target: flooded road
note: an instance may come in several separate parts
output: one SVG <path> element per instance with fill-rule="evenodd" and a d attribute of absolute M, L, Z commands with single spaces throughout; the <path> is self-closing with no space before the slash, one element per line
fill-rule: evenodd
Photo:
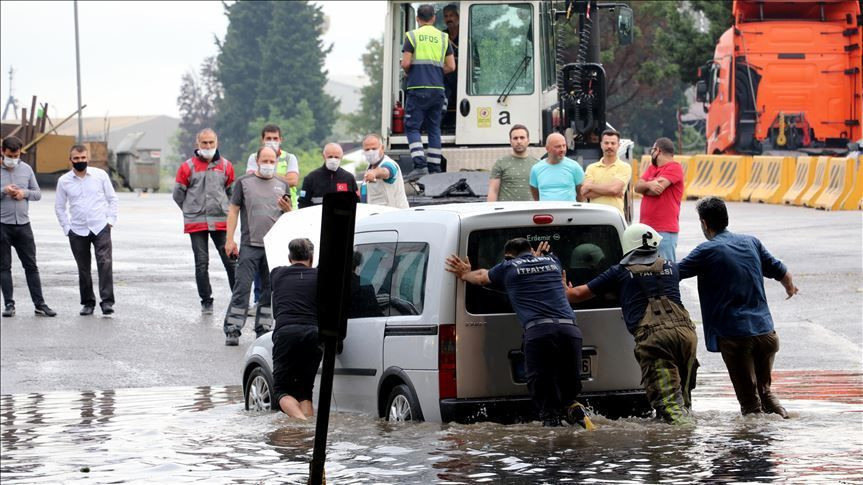
<path fill-rule="evenodd" d="M 678 428 L 645 419 L 608 420 L 597 415 L 595 432 L 571 428 L 545 429 L 534 423 L 507 426 L 491 423 L 469 425 L 424 423 L 392 424 L 364 415 L 335 414 L 331 421 L 326 471 L 329 483 L 661 483 L 774 482 L 863 483 L 863 375 L 858 373 L 777 371 L 773 387 L 793 417 L 785 421 L 775 415 L 742 418 L 725 373 L 702 374 L 694 394 L 695 426 Z M 3 483 L 306 483 L 314 432 L 314 423 L 299 424 L 278 413 L 255 414 L 244 411 L 240 387 L 233 386 L 0 395 L 0 473 Z"/>

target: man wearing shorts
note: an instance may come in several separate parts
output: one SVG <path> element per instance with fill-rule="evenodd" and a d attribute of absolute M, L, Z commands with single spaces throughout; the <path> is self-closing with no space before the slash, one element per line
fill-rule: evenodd
<path fill-rule="evenodd" d="M 314 381 L 323 353 L 318 336 L 318 320 L 316 303 L 317 283 L 317 268 L 312 268 L 314 247 L 310 240 L 303 238 L 291 240 L 288 246 L 290 266 L 281 266 L 274 269 L 271 274 L 272 293 L 275 328 L 272 336 L 273 344 L 273 359 L 274 397 L 283 413 L 298 419 L 306 420 L 315 414 L 312 402 Z"/>

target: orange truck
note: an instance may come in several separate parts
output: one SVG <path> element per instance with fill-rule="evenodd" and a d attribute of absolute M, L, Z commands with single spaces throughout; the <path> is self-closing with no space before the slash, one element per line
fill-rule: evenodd
<path fill-rule="evenodd" d="M 733 4 L 733 24 L 719 39 L 713 58 L 699 69 L 699 80 L 696 85 L 696 100 L 705 103 L 707 154 L 756 154 L 792 151 L 842 155 L 848 150 L 848 143 L 861 140 L 862 82 L 863 21 L 859 0 L 848 0 L 735 0 Z"/>

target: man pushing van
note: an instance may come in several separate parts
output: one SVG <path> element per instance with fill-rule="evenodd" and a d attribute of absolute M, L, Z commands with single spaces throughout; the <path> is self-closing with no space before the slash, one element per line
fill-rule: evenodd
<path fill-rule="evenodd" d="M 571 424 L 576 423 L 591 430 L 592 425 L 585 415 L 583 406 L 575 400 L 581 389 L 580 367 L 582 348 L 582 334 L 576 323 L 574 313 L 567 300 L 562 281 L 562 265 L 556 256 L 547 252 L 547 244 L 542 242 L 535 252 L 526 238 L 514 238 L 504 245 L 505 260 L 490 269 L 471 270 L 470 259 L 451 255 L 446 259 L 446 269 L 463 281 L 477 285 L 490 285 L 505 290 L 512 306 L 523 328 L 523 346 L 528 389 L 544 426 L 561 426 L 561 417 Z"/>

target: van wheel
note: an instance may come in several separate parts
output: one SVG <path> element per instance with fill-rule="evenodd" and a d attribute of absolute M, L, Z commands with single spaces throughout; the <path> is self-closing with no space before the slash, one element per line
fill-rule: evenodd
<path fill-rule="evenodd" d="M 250 374 L 247 380 L 245 388 L 245 409 L 249 411 L 260 412 L 265 412 L 276 408 L 273 407 L 272 392 L 273 386 L 271 378 L 260 367 L 256 367 Z"/>
<path fill-rule="evenodd" d="M 399 422 L 408 421 L 421 421 L 422 419 L 418 402 L 408 386 L 404 384 L 399 384 L 392 389 L 387 400 L 386 411 L 386 420 Z"/>

